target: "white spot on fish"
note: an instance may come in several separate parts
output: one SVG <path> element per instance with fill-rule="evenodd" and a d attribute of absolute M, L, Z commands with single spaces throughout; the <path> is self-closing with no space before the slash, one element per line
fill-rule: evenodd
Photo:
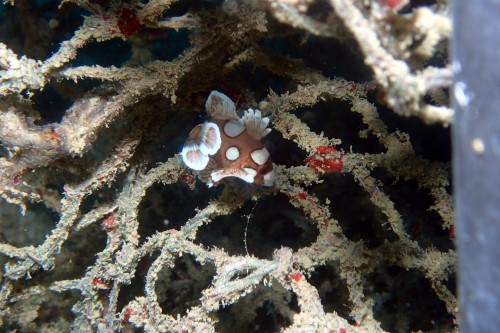
<path fill-rule="evenodd" d="M 268 151 L 264 146 L 262 149 L 252 151 L 251 156 L 252 160 L 259 165 L 262 165 L 266 163 L 269 158 L 270 155 Z"/>
<path fill-rule="evenodd" d="M 233 161 L 237 159 L 240 155 L 239 151 L 237 147 L 229 147 L 226 151 L 225 155 L 227 159 Z"/>

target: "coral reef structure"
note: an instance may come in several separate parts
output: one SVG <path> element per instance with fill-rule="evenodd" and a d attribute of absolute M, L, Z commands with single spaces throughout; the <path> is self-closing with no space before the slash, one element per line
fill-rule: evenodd
<path fill-rule="evenodd" d="M 8 332 L 457 332 L 458 309 L 454 283 L 456 259 L 453 243 L 453 207 L 450 193 L 449 128 L 453 113 L 448 104 L 448 88 L 453 74 L 446 55 L 451 26 L 448 0 L 172 0 L 126 1 L 76 0 L 52 1 L 4 0 L 0 8 L 0 259 L 2 269 L 0 295 L 0 326 Z M 233 177 L 216 177 L 219 185 L 210 187 L 182 162 L 181 152 L 191 129 L 210 120 L 204 105 L 211 91 L 219 91 L 235 103 L 235 110 L 259 109 L 272 131 L 262 139 L 274 165 L 274 180 L 264 187 Z"/>

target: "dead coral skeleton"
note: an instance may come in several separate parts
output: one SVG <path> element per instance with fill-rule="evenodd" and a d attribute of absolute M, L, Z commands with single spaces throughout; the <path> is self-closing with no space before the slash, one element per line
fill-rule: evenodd
<path fill-rule="evenodd" d="M 3 149 L 0 158 L 0 195 L 7 205 L 16 204 L 27 217 L 37 202 L 58 213 L 58 223 L 49 227 L 44 240 L 18 243 L 7 239 L 0 244 L 4 268 L 0 293 L 0 316 L 3 325 L 29 331 L 58 327 L 60 331 L 94 332 L 129 331 L 136 327 L 148 332 L 214 332 L 217 328 L 221 306 L 238 306 L 265 285 L 284 318 L 280 329 L 285 332 L 384 332 L 385 323 L 374 311 L 375 300 L 366 287 L 367 277 L 383 264 L 417 272 L 430 286 L 451 319 L 447 331 L 457 331 L 457 302 L 446 281 L 455 271 L 455 251 L 421 246 L 408 232 L 405 221 L 373 170 L 384 169 L 389 178 L 414 181 L 430 198 L 437 222 L 453 236 L 453 205 L 448 191 L 449 175 L 446 163 L 427 160 L 416 153 L 406 132 L 388 129 L 368 95 L 376 90 L 388 107 L 401 116 L 418 116 L 426 122 L 448 125 L 453 115 L 449 108 L 425 97 L 450 86 L 451 67 L 422 66 L 446 41 L 450 32 L 447 1 L 438 1 L 433 6 L 413 8 L 408 2 L 342 0 L 314 1 L 247 0 L 244 5 L 233 1 L 176 16 L 170 13 L 175 0 L 116 2 L 106 6 L 86 0 L 63 1 L 59 10 L 84 9 L 87 13 L 70 38 L 61 42 L 57 51 L 41 60 L 14 51 L 8 39 L 0 43 L 0 141 Z M 160 162 L 147 150 L 163 127 L 171 129 L 211 91 L 220 76 L 236 79 L 247 63 L 289 81 L 289 92 L 271 93 L 259 100 L 246 85 L 241 87 L 241 102 L 262 110 L 280 136 L 278 141 L 292 144 L 309 158 L 294 166 L 276 164 L 274 187 L 242 190 L 237 182 L 227 182 L 220 192 L 210 192 L 210 199 L 175 228 L 141 235 L 140 206 L 155 185 L 187 185 L 192 193 L 198 192 L 193 175 L 184 165 L 179 154 L 172 153 Z M 222 246 L 208 246 L 199 240 L 201 230 L 219 217 L 236 215 L 247 202 L 269 200 L 281 194 L 318 234 L 315 240 L 297 249 L 277 246 L 269 258 L 234 253 Z M 264 38 L 288 36 L 301 32 L 304 43 L 311 35 L 355 44 L 374 76 L 373 82 L 352 82 L 340 77 L 329 78 L 305 61 L 263 46 Z M 373 247 L 347 236 L 327 200 L 323 199 L 312 189 L 334 171 L 348 176 L 365 192 L 392 236 Z M 323 101 L 348 103 L 351 112 L 360 116 L 363 129 L 358 136 L 372 136 L 382 148 L 380 153 L 337 149 L 342 139 L 315 133 L 295 112 L 302 109 L 315 110 Z M 162 277 L 176 268 L 176 259 L 184 253 L 202 265 L 214 267 L 209 286 L 203 289 L 197 302 L 178 315 L 163 312 Z M 320 265 L 335 265 L 348 292 L 347 314 L 324 310 L 319 288 L 309 279 Z M 118 39 L 131 44 L 131 62 L 122 66 L 72 65 L 88 44 L 99 44 Z M 190 31 L 190 45 L 172 60 L 150 60 L 152 44 L 165 33 L 183 29 Z M 59 122 L 44 122 L 44 110 L 38 110 L 32 101 L 50 85 L 72 101 Z M 35 323 L 44 304 L 56 301 L 72 291 L 72 313 Z M 70 250 L 78 238 L 82 246 L 93 251 L 87 267 L 76 276 L 60 269 L 80 256 Z M 97 230 L 106 237 L 105 246 L 99 250 L 78 237 L 91 236 Z M 38 20 L 22 0 L 9 3 L 26 20 Z M 91 159 L 103 137 L 112 142 L 104 157 Z M 85 92 L 72 88 L 85 80 L 103 83 Z M 127 288 L 143 288 L 130 299 L 125 298 Z M 289 305 L 291 294 L 297 299 L 298 312 Z M 143 270 L 144 283 L 134 280 Z M 405 6 L 410 6 L 411 13 L 399 12 Z M 318 12 L 318 4 L 328 7 Z"/>

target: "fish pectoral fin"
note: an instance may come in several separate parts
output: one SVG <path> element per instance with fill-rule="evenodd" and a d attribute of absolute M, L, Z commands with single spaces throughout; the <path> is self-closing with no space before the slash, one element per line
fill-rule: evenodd
<path fill-rule="evenodd" d="M 209 161 L 209 157 L 203 153 L 198 144 L 191 142 L 187 142 L 184 146 L 181 153 L 182 158 L 184 163 L 190 168 L 194 170 L 204 170 Z"/>
<path fill-rule="evenodd" d="M 204 155 L 214 155 L 220 148 L 222 141 L 220 132 L 219 127 L 215 123 L 209 122 L 205 122 L 205 123 L 197 125 L 190 133 L 186 141 L 185 147 L 188 146 L 192 146 L 196 145 L 201 151 Z"/>
<path fill-rule="evenodd" d="M 206 122 L 208 123 L 203 124 L 203 129 L 199 132 L 201 133 L 199 145 L 203 153 L 207 155 L 215 155 L 220 148 L 222 141 L 220 132 L 219 128 L 216 124 L 211 122 Z"/>

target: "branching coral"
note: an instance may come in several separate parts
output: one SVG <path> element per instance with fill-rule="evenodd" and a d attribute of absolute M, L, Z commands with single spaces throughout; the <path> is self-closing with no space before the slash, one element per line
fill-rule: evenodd
<path fill-rule="evenodd" d="M 24 0 L 4 5 L 3 30 L 14 29 L 19 18 L 38 26 L 44 20 L 35 13 L 47 10 L 54 40 L 60 38 L 57 51 L 43 44 L 40 59 L 30 54 L 30 41 L 36 39 L 37 31 L 24 31 L 24 44 L 13 32 L 0 43 L 0 154 L 0 180 L 2 239 L 0 246 L 4 266 L 0 302 L 2 325 L 8 329 L 92 332 L 131 331 L 140 328 L 147 332 L 275 331 L 294 332 L 360 332 L 457 331 L 457 304 L 452 284 L 456 258 L 453 249 L 453 208 L 449 188 L 449 168 L 445 157 L 434 158 L 417 153 L 420 142 L 402 129 L 427 131 L 429 123 L 450 124 L 452 116 L 445 97 L 452 73 L 442 55 L 450 30 L 446 0 L 423 6 L 418 1 L 298 0 L 269 0 L 238 2 L 115 1 L 107 5 L 97 1 L 63 1 L 59 8 L 32 8 Z M 229 95 L 242 108 L 258 108 L 271 118 L 273 132 L 268 142 L 277 174 L 273 188 L 255 187 L 233 179 L 208 190 L 183 164 L 178 153 L 210 91 L 217 89 Z M 98 65 L 114 41 L 129 50 L 111 65 Z M 68 37 L 63 15 L 83 15 L 83 20 Z M 41 98 L 69 101 L 68 108 L 41 102 Z M 421 117 L 407 126 L 401 115 Z M 172 57 L 165 55 L 184 42 L 186 46 Z M 414 308 L 390 310 L 400 304 L 410 304 Z M 177 32 L 189 32 L 189 44 Z M 97 57 L 80 58 L 96 49 Z M 425 303 L 413 303 L 422 296 Z"/>

